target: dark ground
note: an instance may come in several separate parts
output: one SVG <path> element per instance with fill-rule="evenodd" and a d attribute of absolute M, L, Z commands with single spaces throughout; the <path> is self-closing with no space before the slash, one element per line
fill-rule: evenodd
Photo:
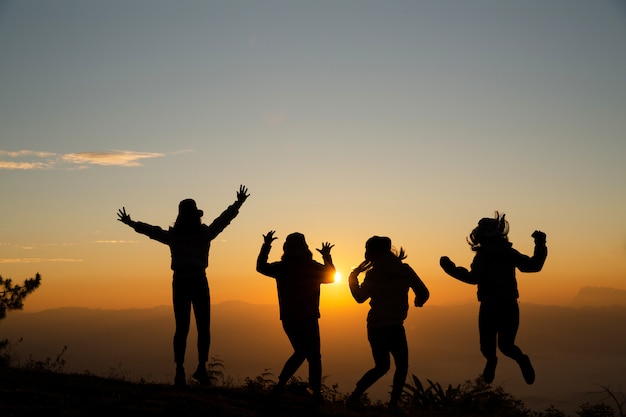
<path fill-rule="evenodd" d="M 286 395 L 279 405 L 272 405 L 266 392 L 257 391 L 241 388 L 190 386 L 178 389 L 172 385 L 145 383 L 135 383 L 84 374 L 68 374 L 42 370 L 32 370 L 9 368 L 0 368 L 0 417 L 42 416 L 50 417 L 63 416 L 198 416 L 225 417 L 270 416 L 274 417 L 289 416 L 354 416 L 373 417 L 387 414 L 375 409 L 360 413 L 348 410 L 339 402 L 327 402 L 314 411 L 309 405 L 309 398 L 304 396 Z"/>

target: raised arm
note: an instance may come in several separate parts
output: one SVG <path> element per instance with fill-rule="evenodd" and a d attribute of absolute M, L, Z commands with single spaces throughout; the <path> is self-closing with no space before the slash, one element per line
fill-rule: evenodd
<path fill-rule="evenodd" d="M 348 282 L 351 293 L 353 297 L 358 303 L 362 303 L 366 301 L 370 296 L 367 286 L 360 285 L 358 279 L 358 275 L 362 272 L 364 272 L 370 269 L 372 265 L 369 261 L 363 261 L 360 265 L 355 268 L 349 275 Z"/>
<path fill-rule="evenodd" d="M 160 227 L 137 221 L 133 221 L 130 215 L 126 211 L 124 206 L 122 209 L 118 210 L 117 217 L 118 215 L 118 220 L 134 229 L 137 233 L 143 234 L 154 240 L 158 241 L 167 245 L 169 241 L 169 236 L 168 232 L 164 230 Z"/>
<path fill-rule="evenodd" d="M 273 241 L 277 239 L 274 235 L 275 231 L 269 231 L 267 234 L 263 235 L 264 242 L 262 246 L 259 254 L 257 258 L 256 269 L 259 273 L 270 276 L 273 276 L 273 274 L 268 261 L 269 254 L 271 250 L 271 245 Z"/>
<path fill-rule="evenodd" d="M 518 269 L 522 272 L 539 272 L 542 268 L 547 257 L 546 234 L 537 230 L 531 235 L 534 239 L 535 244 L 533 256 L 531 257 L 521 254 L 518 259 L 517 264 Z"/>
<path fill-rule="evenodd" d="M 324 262 L 324 266 L 326 271 L 324 275 L 323 283 L 333 283 L 335 279 L 336 268 L 333 263 L 331 255 L 331 250 L 334 246 L 328 242 L 324 242 L 321 249 L 316 249 L 322 256 Z"/>
<path fill-rule="evenodd" d="M 238 214 L 241 207 L 248 197 L 249 197 L 248 190 L 245 186 L 241 185 L 237 194 L 236 201 L 232 204 L 214 220 L 209 226 L 210 231 L 213 238 L 223 231 Z"/>

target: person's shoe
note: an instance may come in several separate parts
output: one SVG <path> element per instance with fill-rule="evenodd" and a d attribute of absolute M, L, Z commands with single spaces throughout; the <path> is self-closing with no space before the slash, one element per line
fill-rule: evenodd
<path fill-rule="evenodd" d="M 315 407 L 321 406 L 324 402 L 324 400 L 323 396 L 321 392 L 314 392 L 311 399 L 312 406 Z"/>
<path fill-rule="evenodd" d="M 274 385 L 271 390 L 270 395 L 270 399 L 274 402 L 275 402 L 279 401 L 282 397 L 284 393 L 285 385 L 279 382 Z"/>
<path fill-rule="evenodd" d="M 184 369 L 181 368 L 176 370 L 175 378 L 174 381 L 174 385 L 178 387 L 185 387 L 187 384 L 186 377 Z"/>
<path fill-rule="evenodd" d="M 534 383 L 535 379 L 535 372 L 530 360 L 530 358 L 525 354 L 519 361 L 518 363 L 522 372 L 523 377 L 526 383 L 530 385 Z"/>
<path fill-rule="evenodd" d="M 346 407 L 351 410 L 359 411 L 363 411 L 365 410 L 365 406 L 361 400 L 360 399 L 360 398 L 354 396 L 350 396 L 346 401 Z"/>
<path fill-rule="evenodd" d="M 487 384 L 491 384 L 493 381 L 495 377 L 495 372 L 497 364 L 497 358 L 492 358 L 494 359 L 488 359 L 484 369 L 483 372 L 483 379 Z"/>
<path fill-rule="evenodd" d="M 409 415 L 400 407 L 401 406 L 396 405 L 389 405 L 387 409 L 387 413 L 397 417 L 405 417 Z"/>
<path fill-rule="evenodd" d="M 202 385 L 206 386 L 210 386 L 211 384 L 211 380 L 209 376 L 206 371 L 206 369 L 198 367 L 192 376 L 196 381 Z"/>

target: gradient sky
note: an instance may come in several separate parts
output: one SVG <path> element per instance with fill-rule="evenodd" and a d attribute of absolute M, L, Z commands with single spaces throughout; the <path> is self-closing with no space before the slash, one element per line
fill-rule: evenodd
<path fill-rule="evenodd" d="M 364 241 L 372 235 L 387 235 L 410 255 L 407 260 L 430 288 L 434 305 L 475 300 L 475 288 L 447 277 L 437 265 L 441 254 L 469 267 L 473 254 L 464 240 L 479 219 L 499 210 L 510 220 L 510 239 L 521 253 L 532 253 L 532 232 L 539 228 L 548 234 L 549 257 L 541 274 L 518 274 L 522 302 L 567 304 L 582 286 L 626 287 L 626 6 L 623 1 L 535 0 L 521 2 L 483 1 L 175 1 L 7 0 L 0 2 L 0 214 L 0 275 L 19 281 L 41 272 L 43 284 L 26 302 L 26 312 L 67 305 L 100 308 L 146 307 L 170 303 L 169 250 L 117 221 L 116 211 L 124 205 L 134 219 L 166 227 L 173 224 L 181 198 L 195 198 L 208 223 L 232 202 L 241 183 L 252 193 L 235 221 L 212 244 L 208 273 L 213 303 L 233 299 L 262 303 L 276 302 L 275 283 L 253 270 L 264 232 L 275 229 L 278 239 L 269 260 L 278 260 L 284 236 L 296 230 L 305 234 L 312 249 L 327 241 L 334 243 L 333 258 L 345 281 L 324 287 L 322 303 L 352 303 L 344 276 L 362 260 Z"/>

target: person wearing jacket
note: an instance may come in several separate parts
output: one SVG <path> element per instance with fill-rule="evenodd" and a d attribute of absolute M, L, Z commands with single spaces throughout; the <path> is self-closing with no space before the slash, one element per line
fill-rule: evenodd
<path fill-rule="evenodd" d="M 221 233 L 239 213 L 239 209 L 248 197 L 247 188 L 242 185 L 237 193 L 236 201 L 231 205 L 209 225 L 202 224 L 203 211 L 198 209 L 193 199 L 185 199 L 179 202 L 178 214 L 174 226 L 167 229 L 141 222 L 132 220 L 124 207 L 118 211 L 118 220 L 131 227 L 137 232 L 166 245 L 170 248 L 173 277 L 172 285 L 175 322 L 175 332 L 173 340 L 174 356 L 176 365 L 175 386 L 186 386 L 186 379 L 184 365 L 186 346 L 190 323 L 191 307 L 193 310 L 198 334 L 197 338 L 198 364 L 192 377 L 203 385 L 210 385 L 211 380 L 205 367 L 209 357 L 210 337 L 210 294 L 206 272 L 211 241 Z"/>
<path fill-rule="evenodd" d="M 322 248 L 317 250 L 322 256 L 324 265 L 313 259 L 304 235 L 300 233 L 292 233 L 286 237 L 283 247 L 283 254 L 280 261 L 269 263 L 268 259 L 272 243 L 276 238 L 273 230 L 263 235 L 264 241 L 257 259 L 256 270 L 260 273 L 276 280 L 279 308 L 279 315 L 284 330 L 293 348 L 294 352 L 285 363 L 274 388 L 274 395 L 280 395 L 286 384 L 304 362 L 308 360 L 309 372 L 309 384 L 313 395 L 312 399 L 314 407 L 323 401 L 321 390 L 322 368 L 320 334 L 318 320 L 320 316 L 319 304 L 320 300 L 320 284 L 334 283 L 335 271 L 330 252 L 333 246 L 327 242 L 322 244 Z"/>
<path fill-rule="evenodd" d="M 388 411 L 393 414 L 404 415 L 403 410 L 398 405 L 408 371 L 408 347 L 404 325 L 409 310 L 408 297 L 409 288 L 415 293 L 414 303 L 415 307 L 422 307 L 429 297 L 429 291 L 421 279 L 409 265 L 402 261 L 406 257 L 403 250 L 396 254 L 392 251 L 391 240 L 387 237 L 374 236 L 367 240 L 365 247 L 365 260 L 351 272 L 348 281 L 352 296 L 359 304 L 369 299 L 370 309 L 367 316 L 367 333 L 374 361 L 374 367 L 366 372 L 357 383 L 355 389 L 349 397 L 347 405 L 351 408 L 362 408 L 361 395 L 390 369 L 390 354 L 394 357 L 395 369 Z M 363 282 L 359 283 L 358 274 L 366 272 Z"/>
<path fill-rule="evenodd" d="M 480 351 L 487 361 L 482 375 L 485 382 L 490 383 L 494 380 L 497 363 L 496 346 L 505 355 L 515 360 L 520 367 L 524 379 L 527 384 L 533 384 L 535 380 L 535 372 L 529 357 L 514 343 L 519 326 L 520 316 L 518 301 L 519 294 L 516 277 L 516 269 L 522 272 L 540 272 L 547 256 L 546 234 L 537 230 L 532 233 L 535 245 L 532 257 L 522 254 L 516 250 L 508 240 L 509 226 L 504 214 L 496 212 L 494 218 L 482 218 L 467 240 L 475 254 L 470 269 L 458 266 L 446 256 L 440 257 L 440 265 L 447 274 L 465 283 L 477 285 L 477 296 L 480 303 L 478 324 L 479 328 Z"/>

